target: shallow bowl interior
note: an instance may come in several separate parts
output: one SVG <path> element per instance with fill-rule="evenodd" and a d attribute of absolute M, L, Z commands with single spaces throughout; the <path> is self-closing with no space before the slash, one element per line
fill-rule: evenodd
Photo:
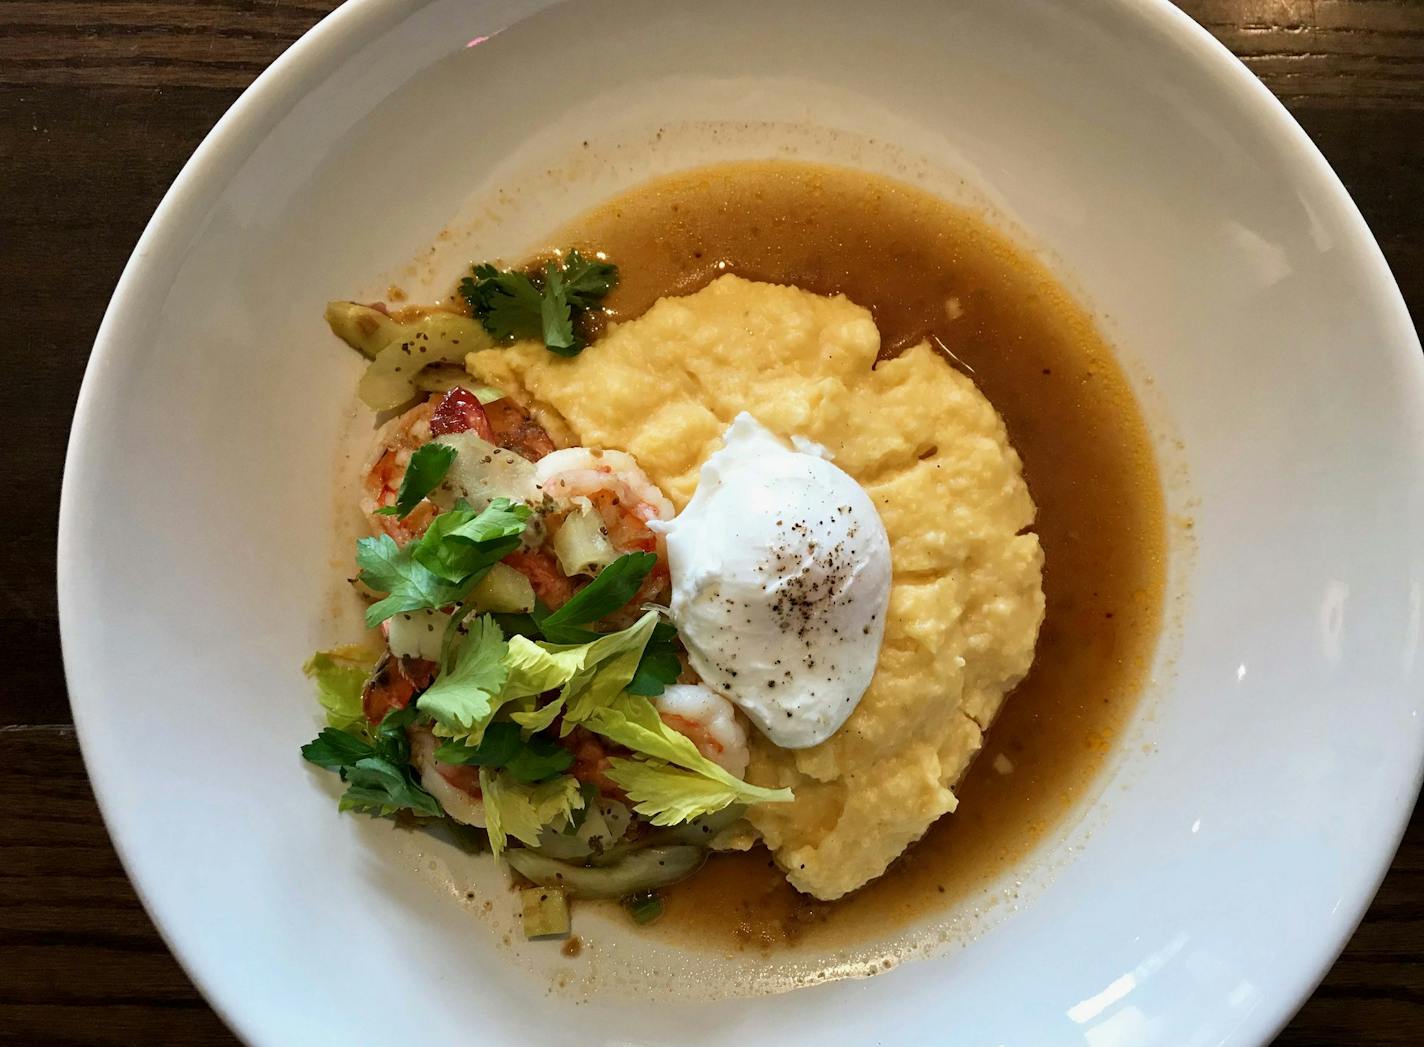
<path fill-rule="evenodd" d="M 971 1042 L 1211 1043 L 1267 1038 L 1327 968 L 1378 883 L 1418 787 L 1423 415 L 1420 348 L 1375 244 L 1318 152 L 1243 68 L 1165 3 L 936 3 L 716 4 L 363 1 L 345 6 L 280 60 L 224 119 L 165 201 L 120 283 L 86 377 L 64 486 L 60 594 L 67 671 L 87 763 L 117 847 L 160 928 L 223 1016 L 255 1042 L 364 1042 L 420 1034 L 454 1042 L 554 1042 L 573 1034 L 621 1043 L 867 1042 L 945 1033 Z M 558 961 L 514 962 L 424 857 L 383 826 L 335 816 L 327 787 L 295 755 L 316 724 L 299 666 L 313 647 L 333 641 L 334 499 L 359 365 L 324 333 L 320 309 L 327 298 L 437 287 L 470 257 L 520 253 L 578 209 L 653 174 L 719 158 L 795 155 L 884 171 L 990 210 L 1098 312 L 1156 425 L 1174 513 L 1192 518 L 1195 554 L 1174 560 L 1175 652 L 1103 781 L 1095 811 L 1023 872 L 1034 888 L 966 941 L 884 975 L 730 1003 L 549 996 Z M 635 974 L 666 988 L 736 975 L 661 948 Z"/>

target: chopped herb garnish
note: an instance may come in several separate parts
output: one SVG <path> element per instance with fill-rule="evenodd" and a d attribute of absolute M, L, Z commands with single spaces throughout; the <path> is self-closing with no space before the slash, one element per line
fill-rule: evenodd
<path fill-rule="evenodd" d="M 574 249 L 561 262 L 547 261 L 541 270 L 531 273 L 498 269 L 488 264 L 475 265 L 473 275 L 461 281 L 459 291 L 478 320 L 493 337 L 504 342 L 538 338 L 551 351 L 563 356 L 576 356 L 584 346 L 577 330 L 577 319 L 587 310 L 595 307 L 618 282 L 618 270 L 614 264 L 584 257 Z"/>

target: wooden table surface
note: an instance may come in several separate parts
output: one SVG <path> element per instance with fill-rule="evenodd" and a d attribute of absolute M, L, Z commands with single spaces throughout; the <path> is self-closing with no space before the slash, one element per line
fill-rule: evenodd
<path fill-rule="evenodd" d="M 0 547 L 0 645 L 15 658 L 0 703 L 0 1041 L 20 1043 L 230 1043 L 233 1039 L 195 991 L 156 933 L 124 876 L 98 815 L 78 752 L 62 675 L 54 589 L 54 539 L 62 461 L 73 405 L 87 356 L 111 290 L 145 222 L 193 149 L 251 79 L 336 4 L 317 0 L 3 0 L 0 20 L 0 314 L 8 316 L 0 385 L 0 418 L 10 436 L 0 443 L 0 475 L 11 475 L 7 539 Z M 1284 101 L 1340 174 L 1380 242 L 1416 318 L 1424 314 L 1424 0 L 1187 0 L 1180 5 L 1221 39 Z M 1424 819 L 1417 815 L 1382 889 L 1343 956 L 1279 1041 L 1283 1044 L 1424 1044 Z"/>

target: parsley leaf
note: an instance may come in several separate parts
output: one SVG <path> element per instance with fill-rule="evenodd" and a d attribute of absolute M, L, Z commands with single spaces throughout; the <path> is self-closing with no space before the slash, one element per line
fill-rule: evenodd
<path fill-rule="evenodd" d="M 518 548 L 521 534 L 531 513 L 528 507 L 499 497 L 478 514 L 464 503 L 434 519 L 424 534 L 409 545 L 410 555 L 419 565 L 446 582 L 475 584 L 480 578 L 473 577 Z"/>
<path fill-rule="evenodd" d="M 654 697 L 662 694 L 667 685 L 676 683 L 684 670 L 674 640 L 660 641 L 656 631 L 642 656 L 633 678 L 626 688 L 630 693 L 647 697 Z"/>
<path fill-rule="evenodd" d="M 446 763 L 504 768 L 518 781 L 529 783 L 542 781 L 566 770 L 573 762 L 573 754 L 548 737 L 536 734 L 525 740 L 518 724 L 503 721 L 490 724 L 478 746 L 470 746 L 454 741 L 444 743 L 435 752 L 436 759 Z"/>
<path fill-rule="evenodd" d="M 432 818 L 444 814 L 435 799 L 415 781 L 409 763 L 409 747 L 405 729 L 419 714 L 410 707 L 389 713 L 373 732 L 371 741 L 330 727 L 323 729 L 315 740 L 302 747 L 302 756 L 315 765 L 338 772 L 348 787 L 339 802 L 339 810 L 365 811 L 377 815 L 388 815 L 404 808 Z"/>
<path fill-rule="evenodd" d="M 469 732 L 477 742 L 497 707 L 496 699 L 506 682 L 509 673 L 503 662 L 508 646 L 493 619 L 486 615 L 476 620 L 469 633 L 454 653 L 453 662 L 417 700 L 419 710 L 434 717 L 438 724 L 452 731 Z"/>
<path fill-rule="evenodd" d="M 377 756 L 360 760 L 344 770 L 344 775 L 350 785 L 338 802 L 339 811 L 363 811 L 384 816 L 405 808 L 429 817 L 440 817 L 445 813 L 436 800 L 413 781 L 409 768 L 402 768 Z"/>
<path fill-rule="evenodd" d="M 415 610 L 438 609 L 461 602 L 490 566 L 515 549 L 530 513 L 527 507 L 498 498 L 478 514 L 464 504 L 436 517 L 421 538 L 400 547 L 387 535 L 358 539 L 356 561 L 361 570 L 358 578 L 372 590 L 388 594 L 366 610 L 365 621 L 372 628 L 396 614 Z"/>
<path fill-rule="evenodd" d="M 399 547 L 389 535 L 358 539 L 356 562 L 360 569 L 359 580 L 375 591 L 388 593 L 386 597 L 367 608 L 365 615 L 366 626 L 373 628 L 396 614 L 414 610 L 437 609 L 459 601 L 468 589 L 438 577 L 413 559 L 411 546 Z"/>
<path fill-rule="evenodd" d="M 578 628 L 603 618 L 626 605 L 636 594 L 658 559 L 654 553 L 629 553 L 619 557 L 607 565 L 591 582 L 557 610 L 550 613 L 538 623 L 546 638 L 555 643 L 587 643 L 591 634 Z"/>
<path fill-rule="evenodd" d="M 574 331 L 572 320 L 572 308 L 566 296 L 561 270 L 552 263 L 546 263 L 544 270 L 544 292 L 541 305 L 541 318 L 544 343 L 549 350 L 561 356 L 575 356 L 581 348 Z"/>
<path fill-rule="evenodd" d="M 420 447 L 412 454 L 403 477 L 395 504 L 375 510 L 380 515 L 394 515 L 402 519 L 409 515 L 415 508 L 444 478 L 457 454 L 455 447 L 440 443 L 432 442 Z"/>
<path fill-rule="evenodd" d="M 374 750 L 371 745 L 355 735 L 333 727 L 323 728 L 315 740 L 301 747 L 301 755 L 309 762 L 328 770 L 340 771 L 344 767 L 352 766 L 361 759 L 371 756 Z"/>
<path fill-rule="evenodd" d="M 540 338 L 550 351 L 563 356 L 575 356 L 584 348 L 575 326 L 581 312 L 595 307 L 616 284 L 619 275 L 615 264 L 585 258 L 574 249 L 561 261 L 546 262 L 541 271 L 533 275 L 511 270 L 499 270 L 487 263 L 474 267 L 473 275 L 462 280 L 459 291 L 476 317 L 491 335 L 504 342 Z"/>
<path fill-rule="evenodd" d="M 518 781 L 531 783 L 543 781 L 568 769 L 573 764 L 573 753 L 546 736 L 535 734 L 506 765 L 507 772 Z"/>

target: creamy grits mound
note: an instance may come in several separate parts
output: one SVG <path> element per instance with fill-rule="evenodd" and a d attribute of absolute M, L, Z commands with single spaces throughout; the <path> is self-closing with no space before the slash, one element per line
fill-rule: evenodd
<path fill-rule="evenodd" d="M 876 366 L 881 337 L 868 311 L 847 300 L 727 275 L 688 297 L 661 299 L 639 319 L 613 327 L 595 346 L 568 360 L 531 343 L 471 354 L 466 365 L 477 379 L 499 387 L 530 408 L 560 442 L 630 452 L 681 511 L 694 492 L 700 467 L 737 413 L 745 410 L 774 432 L 814 440 L 871 495 L 891 540 L 893 578 L 884 639 L 872 684 L 846 724 L 830 739 L 808 750 L 779 749 L 753 730 L 748 781 L 795 789 L 796 802 L 752 808 L 748 818 L 797 890 L 833 900 L 875 878 L 939 817 L 956 809 L 954 787 L 974 757 L 1006 694 L 1029 670 L 1044 609 L 1041 546 L 1031 531 L 1035 510 L 1002 421 L 973 383 L 924 342 Z"/>

